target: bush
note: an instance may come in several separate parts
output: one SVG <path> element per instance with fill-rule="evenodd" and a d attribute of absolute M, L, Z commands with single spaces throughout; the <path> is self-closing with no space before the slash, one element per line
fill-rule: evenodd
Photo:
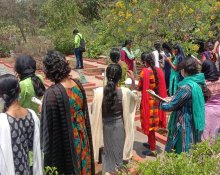
<path fill-rule="evenodd" d="M 14 27 L 16 26 L 8 25 L 2 25 L 4 26 L 0 26 L 0 42 L 1 40 L 0 45 L 0 57 L 7 57 L 10 53 L 11 50 L 15 50 L 14 49 L 20 36 L 19 35 L 18 28 Z"/>
<path fill-rule="evenodd" d="M 159 158 L 154 161 L 147 161 L 143 163 L 140 164 L 137 169 L 138 174 L 143 175 L 198 175 L 215 175 L 220 174 L 220 139 L 219 139 L 216 144 L 212 145 L 206 141 L 207 142 L 200 143 L 194 146 L 193 147 L 187 155 L 187 153 L 183 153 L 179 155 L 178 155 L 174 153 L 165 153 L 164 157 Z"/>
<path fill-rule="evenodd" d="M 37 69 L 42 69 L 42 59 L 45 54 L 48 50 L 53 49 L 53 45 L 52 45 L 51 41 L 46 38 L 42 36 L 33 36 L 35 37 L 31 37 L 27 38 L 27 43 L 23 43 L 17 46 L 16 47 L 15 52 L 16 56 L 20 54 L 27 54 L 31 56 L 36 60 L 37 64 Z"/>
<path fill-rule="evenodd" d="M 56 30 L 56 34 L 55 32 L 53 37 L 52 35 L 52 39 L 54 44 L 55 49 L 63 53 L 68 54 L 73 54 L 74 52 L 74 37 L 72 33 L 72 29 L 65 29 L 57 31 Z"/>

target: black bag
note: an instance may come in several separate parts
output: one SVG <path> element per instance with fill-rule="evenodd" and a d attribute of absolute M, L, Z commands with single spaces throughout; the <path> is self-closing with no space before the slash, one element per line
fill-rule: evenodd
<path fill-rule="evenodd" d="M 80 38 L 80 46 L 79 47 L 82 52 L 85 52 L 86 48 L 85 50 L 85 42 L 84 38 L 83 38 L 79 35 L 78 35 Z"/>

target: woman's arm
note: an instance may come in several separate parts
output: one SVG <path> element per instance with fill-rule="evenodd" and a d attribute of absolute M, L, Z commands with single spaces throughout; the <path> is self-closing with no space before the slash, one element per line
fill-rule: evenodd
<path fill-rule="evenodd" d="M 130 70 L 126 72 L 128 73 L 127 74 L 130 79 L 131 77 L 132 83 L 130 87 L 130 90 L 135 90 L 136 86 L 135 88 L 135 82 L 134 73 Z"/>
<path fill-rule="evenodd" d="M 170 102 L 166 103 L 168 102 L 160 102 L 160 107 L 162 110 L 169 111 L 173 111 L 177 110 L 183 106 L 186 102 L 186 101 L 190 99 L 191 95 L 191 91 L 189 87 L 183 87 L 179 89 Z"/>
<path fill-rule="evenodd" d="M 176 72 L 177 70 L 177 66 L 172 63 L 171 58 L 165 58 L 165 62 L 166 61 L 170 64 L 171 68 L 175 70 Z"/>

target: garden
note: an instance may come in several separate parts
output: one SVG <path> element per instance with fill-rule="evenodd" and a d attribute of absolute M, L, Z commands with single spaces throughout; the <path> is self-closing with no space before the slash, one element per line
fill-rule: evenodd
<path fill-rule="evenodd" d="M 198 56 L 203 49 L 204 43 L 209 40 L 215 41 L 220 39 L 220 0 L 156 0 L 64 0 L 21 0 L 17 1 L 13 0 L 0 0 L 0 63 L 2 59 L 12 60 L 21 53 L 25 53 L 34 57 L 37 61 L 39 70 L 42 66 L 42 57 L 49 49 L 55 49 L 69 55 L 74 54 L 74 41 L 73 30 L 78 29 L 85 39 L 86 43 L 86 48 L 85 57 L 90 59 L 97 59 L 102 55 L 108 57 L 111 47 L 121 47 L 126 39 L 131 39 L 133 42 L 133 51 L 138 50 L 135 56 L 139 59 L 140 55 L 143 51 L 152 51 L 154 42 L 159 41 L 160 43 L 167 42 L 171 44 L 180 43 L 183 47 L 186 54 L 191 54 Z M 200 175 L 206 174 L 215 175 L 220 174 L 220 139 L 214 143 L 212 142 L 204 142 L 193 147 L 189 153 L 184 153 L 177 155 L 173 153 L 164 155 L 152 161 L 147 161 L 142 163 L 136 162 L 134 170 L 133 165 L 128 164 L 125 170 L 133 169 L 134 173 L 142 175 L 154 174 L 169 175 L 189 175 L 187 174 Z M 45 169 L 46 174 L 55 174 L 56 168 L 50 167 Z M 131 171 L 125 171 L 128 175 Z"/>

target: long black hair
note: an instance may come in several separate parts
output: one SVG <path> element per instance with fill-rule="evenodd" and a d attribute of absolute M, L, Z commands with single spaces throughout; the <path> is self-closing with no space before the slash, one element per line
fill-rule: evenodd
<path fill-rule="evenodd" d="M 5 75 L 0 76 L 0 99 L 1 97 L 4 101 L 4 107 L 3 112 L 6 112 L 10 106 L 14 101 L 18 100 L 20 91 L 20 88 L 19 83 L 17 79 L 14 75 L 9 74 L 5 74 Z"/>
<path fill-rule="evenodd" d="M 173 55 L 172 50 L 172 49 L 168 43 L 163 43 L 162 46 L 162 48 L 167 50 L 171 55 Z"/>
<path fill-rule="evenodd" d="M 43 95 L 45 91 L 45 87 L 43 83 L 39 77 L 35 75 L 36 69 L 36 62 L 31 56 L 27 55 L 22 55 L 18 57 L 17 57 L 14 68 L 17 73 L 18 73 L 20 80 L 21 81 L 22 81 L 30 77 L 32 77 L 31 78 L 36 96 L 40 97 L 43 96 Z"/>
<path fill-rule="evenodd" d="M 120 59 L 120 49 L 116 48 L 112 48 L 110 52 L 110 58 L 113 63 L 118 63 Z"/>
<path fill-rule="evenodd" d="M 118 64 L 110 64 L 107 68 L 106 70 L 107 84 L 104 89 L 104 99 L 107 105 L 113 109 L 114 107 L 115 101 L 116 103 L 117 97 L 116 86 L 117 84 L 120 80 L 122 76 L 122 70 L 120 65 Z"/>
<path fill-rule="evenodd" d="M 159 93 L 159 89 L 158 86 L 159 84 L 158 77 L 155 65 L 154 55 L 152 53 L 148 54 L 149 53 L 145 52 L 141 54 L 141 60 L 143 63 L 147 63 L 151 68 L 153 72 L 155 79 L 156 86 L 155 89 L 155 93 Z"/>

